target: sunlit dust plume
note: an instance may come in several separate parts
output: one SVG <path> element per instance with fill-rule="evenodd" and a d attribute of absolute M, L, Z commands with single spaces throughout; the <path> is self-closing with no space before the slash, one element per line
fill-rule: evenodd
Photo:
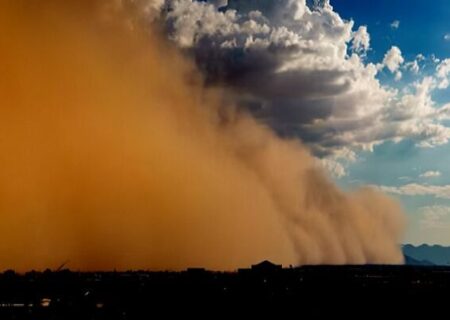
<path fill-rule="evenodd" d="M 53 268 L 68 260 L 70 269 L 178 269 L 190 266 L 201 266 L 214 269 L 232 269 L 266 259 L 285 264 L 350 263 L 402 263 L 402 256 L 399 247 L 403 216 L 397 204 L 385 196 L 372 190 L 361 190 L 351 194 L 342 192 L 320 172 L 314 159 L 298 141 L 278 139 L 271 131 L 248 116 L 223 106 L 223 93 L 204 89 L 194 67 L 157 35 L 157 27 L 145 26 L 128 11 L 103 7 L 99 1 L 57 1 L 18 0 L 0 2 L 0 269 L 12 268 L 20 270 Z"/>

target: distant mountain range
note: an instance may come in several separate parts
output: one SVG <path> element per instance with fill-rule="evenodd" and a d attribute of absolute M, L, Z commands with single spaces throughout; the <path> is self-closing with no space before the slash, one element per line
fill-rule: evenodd
<path fill-rule="evenodd" d="M 405 257 L 405 263 L 408 265 L 427 265 L 446 266 L 450 266 L 450 247 L 446 247 L 438 245 L 429 245 L 425 244 L 418 246 L 408 244 L 402 246 L 403 253 Z"/>

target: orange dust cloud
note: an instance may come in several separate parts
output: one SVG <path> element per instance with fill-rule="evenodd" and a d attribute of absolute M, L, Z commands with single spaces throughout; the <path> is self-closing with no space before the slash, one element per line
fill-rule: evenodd
<path fill-rule="evenodd" d="M 135 10 L 123 9 L 119 2 L 110 2 L 106 8 L 103 1 L 7 0 L 0 3 L 0 268 L 21 270 L 53 268 L 69 259 L 68 268 L 81 270 L 178 269 L 194 266 L 227 270 L 267 259 L 283 264 L 358 263 L 402 263 L 399 244 L 404 216 L 393 200 L 373 190 L 360 190 L 350 194 L 341 191 L 320 172 L 314 159 L 298 141 L 281 139 L 249 116 L 223 106 L 223 93 L 202 88 L 200 76 L 190 62 L 163 40 L 158 27 L 141 21 Z"/>

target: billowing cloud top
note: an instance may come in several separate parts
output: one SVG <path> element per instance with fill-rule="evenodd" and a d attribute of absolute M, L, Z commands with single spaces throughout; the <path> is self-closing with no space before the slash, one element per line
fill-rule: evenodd
<path fill-rule="evenodd" d="M 396 80 L 401 80 L 401 67 L 419 71 L 410 64 L 402 66 L 404 59 L 399 48 L 393 47 L 386 55 L 384 61 L 376 65 L 365 61 L 365 54 L 370 45 L 370 37 L 366 27 L 362 26 L 354 31 L 354 21 L 344 21 L 327 1 L 283 0 L 239 0 L 217 1 L 166 0 L 162 10 L 170 38 L 178 45 L 194 56 L 209 85 L 225 85 L 230 88 L 239 104 L 249 109 L 257 117 L 272 127 L 282 136 L 298 136 L 313 149 L 316 155 L 349 154 L 344 150 L 359 149 L 370 149 L 375 145 L 388 140 L 398 141 L 412 138 L 419 146 L 430 147 L 445 143 L 450 139 L 450 130 L 439 122 L 448 116 L 447 108 L 437 108 L 430 96 L 432 90 L 445 87 L 447 75 L 444 66 L 440 68 L 439 76 L 425 77 L 422 81 L 411 84 L 409 93 L 399 93 L 396 89 L 381 85 L 376 76 L 384 67 L 394 73 Z"/>

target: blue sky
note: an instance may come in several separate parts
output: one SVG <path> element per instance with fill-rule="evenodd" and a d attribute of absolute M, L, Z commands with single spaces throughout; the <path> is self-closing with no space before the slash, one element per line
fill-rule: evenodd
<path fill-rule="evenodd" d="M 417 75 L 406 71 L 401 81 L 395 82 L 392 75 L 386 70 L 378 74 L 378 79 L 384 84 L 395 87 L 401 90 L 415 81 L 419 81 L 424 77 L 435 72 L 436 66 L 432 63 L 433 56 L 441 60 L 450 57 L 450 38 L 446 39 L 446 34 L 450 34 L 450 6 L 447 0 L 428 1 L 422 0 L 413 0 L 406 2 L 401 0 L 353 1 L 345 0 L 332 0 L 331 4 L 341 17 L 348 20 L 354 20 L 356 29 L 361 25 L 366 25 L 371 38 L 370 49 L 367 54 L 368 62 L 378 63 L 383 60 L 384 55 L 393 45 L 400 48 L 405 61 L 413 61 L 417 55 L 422 54 L 425 58 L 420 65 L 421 69 Z M 413 141 L 405 140 L 399 143 L 387 142 L 374 148 L 373 152 L 359 152 L 356 161 L 348 165 L 346 176 L 338 180 L 340 184 L 348 188 L 368 184 L 397 187 L 409 184 L 444 187 L 450 184 L 450 145 L 446 144 L 429 148 L 418 148 Z M 418 195 L 401 195 L 395 195 L 400 200 L 407 212 L 409 221 L 404 242 L 419 243 L 426 242 L 450 245 L 450 200 L 436 194 Z M 433 92 L 432 97 L 437 106 L 450 102 L 450 90 L 446 89 Z"/>
<path fill-rule="evenodd" d="M 351 1 L 351 0 L 332 0 L 331 3 L 337 12 L 345 19 L 353 19 L 357 25 L 367 25 L 371 36 L 371 44 L 372 50 L 369 56 L 379 60 L 392 45 L 396 45 L 400 47 L 406 58 L 412 58 L 420 53 L 427 55 L 434 54 L 442 58 L 449 56 L 450 42 L 443 41 L 445 34 L 450 32 L 448 21 L 450 14 L 450 7 L 448 1 L 444 0 L 429 1 L 423 0 L 411 0 L 407 1 L 407 7 L 404 0 Z M 398 29 L 394 29 L 390 26 L 393 21 L 400 21 Z"/>
<path fill-rule="evenodd" d="M 410 0 L 406 9 L 404 0 L 351 1 L 347 0 L 331 0 L 332 5 L 342 18 L 355 21 L 355 27 L 362 25 L 367 26 L 371 37 L 371 48 L 367 55 L 368 60 L 374 62 L 381 62 L 385 53 L 393 46 L 399 46 L 406 61 L 410 61 L 420 54 L 424 55 L 427 59 L 422 65 L 423 71 L 428 72 L 433 71 L 434 65 L 428 60 L 434 56 L 441 60 L 450 57 L 450 26 L 448 22 L 450 17 L 450 7 L 448 1 L 442 0 L 433 1 L 432 5 L 427 0 Z M 443 92 L 437 92 L 433 96 L 437 102 L 444 103 L 450 101 L 450 89 Z M 386 70 L 380 73 L 379 78 L 390 84 L 394 84 L 391 80 Z M 415 78 L 407 74 L 400 84 L 405 84 Z M 446 34 L 449 38 L 445 39 Z"/>

